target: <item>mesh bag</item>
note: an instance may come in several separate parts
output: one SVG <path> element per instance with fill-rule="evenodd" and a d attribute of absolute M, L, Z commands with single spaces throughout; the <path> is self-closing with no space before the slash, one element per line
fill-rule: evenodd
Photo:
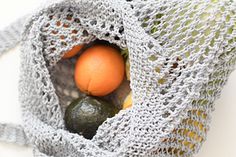
<path fill-rule="evenodd" d="M 147 156 L 170 157 L 179 156 L 188 157 L 198 152 L 206 137 L 215 101 L 220 95 L 221 91 L 234 67 L 236 60 L 235 44 L 236 26 L 235 4 L 230 1 L 206 0 L 139 0 L 134 1 L 116 0 L 72 0 L 68 1 L 56 1 L 48 2 L 28 19 L 23 31 L 21 61 L 21 71 L 19 88 L 24 122 L 23 126 L 1 125 L 0 130 L 0 139 L 25 144 L 31 144 L 34 148 L 34 156 L 72 157 L 77 156 L 86 157 Z M 72 134 L 65 129 L 63 118 L 65 109 L 69 102 L 80 95 L 73 81 L 73 65 L 76 59 L 66 60 L 60 60 L 64 53 L 76 45 L 90 42 L 96 39 L 105 40 L 115 44 L 122 48 L 128 48 L 131 68 L 131 87 L 133 94 L 133 105 L 130 109 L 120 111 L 115 117 L 107 119 L 99 128 L 92 140 L 88 140 L 77 134 Z M 11 37 L 8 46 L 2 46 L 0 50 L 6 50 L 17 42 L 18 38 Z"/>

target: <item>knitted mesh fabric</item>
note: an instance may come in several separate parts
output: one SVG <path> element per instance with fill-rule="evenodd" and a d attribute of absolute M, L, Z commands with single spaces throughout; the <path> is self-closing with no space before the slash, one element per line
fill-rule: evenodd
<path fill-rule="evenodd" d="M 198 152 L 206 137 L 215 101 L 220 95 L 221 91 L 234 67 L 236 60 L 235 44 L 236 24 L 235 3 L 229 1 L 220 3 L 216 0 L 186 0 L 182 1 L 176 0 L 169 1 L 165 0 L 132 1 L 118 0 L 77 0 L 65 1 L 59 0 L 50 2 L 30 17 L 24 29 L 22 43 L 20 84 L 19 89 L 24 121 L 23 130 L 19 129 L 26 141 L 34 146 L 34 156 L 72 157 L 77 156 L 87 157 L 146 156 L 170 157 L 179 156 L 188 157 Z M 88 43 L 96 39 L 106 40 L 123 48 L 128 48 L 131 67 L 131 88 L 133 92 L 133 104 L 132 108 L 120 111 L 115 117 L 107 119 L 99 128 L 92 140 L 88 140 L 77 134 L 72 134 L 65 129 L 63 118 L 65 108 L 69 102 L 80 95 L 73 81 L 73 66 L 75 59 L 64 61 L 60 59 L 67 50 L 78 44 Z M 3 126 L 0 131 L 4 133 L 4 128 L 9 128 Z"/>

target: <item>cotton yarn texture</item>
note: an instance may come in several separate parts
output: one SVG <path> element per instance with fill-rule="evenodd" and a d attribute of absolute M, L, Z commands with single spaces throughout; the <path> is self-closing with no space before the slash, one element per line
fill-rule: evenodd
<path fill-rule="evenodd" d="M 235 66 L 236 58 L 236 22 L 235 3 L 230 1 L 206 0 L 106 0 L 56 0 L 48 2 L 25 21 L 25 18 L 0 33 L 0 54 L 12 47 L 19 41 L 19 29 L 23 29 L 21 44 L 21 72 L 19 84 L 20 100 L 22 107 L 23 126 L 4 124 L 0 125 L 0 140 L 26 145 L 33 145 L 35 157 L 129 157 L 133 156 L 142 157 L 190 157 L 198 152 L 206 138 L 210 123 L 215 100 L 220 96 L 222 89 Z M 100 127 L 92 140 L 88 140 L 77 134 L 72 134 L 65 129 L 63 117 L 65 109 L 69 102 L 82 94 L 77 90 L 73 81 L 73 66 L 76 59 L 60 60 L 65 52 L 76 45 L 90 42 L 97 39 L 105 40 L 115 44 L 124 49 L 128 47 L 131 67 L 131 87 L 133 94 L 133 105 L 131 109 L 121 111 L 114 117 L 106 120 Z M 26 22 L 23 28 L 22 21 Z"/>

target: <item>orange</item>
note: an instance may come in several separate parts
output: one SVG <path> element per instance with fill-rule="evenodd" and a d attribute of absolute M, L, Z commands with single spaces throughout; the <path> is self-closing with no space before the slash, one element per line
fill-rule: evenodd
<path fill-rule="evenodd" d="M 128 96 L 126 98 L 123 105 L 123 109 L 126 109 L 132 107 L 132 92 L 130 92 Z"/>
<path fill-rule="evenodd" d="M 76 45 L 78 46 L 74 46 L 72 49 L 65 53 L 65 56 L 64 54 L 63 59 L 67 59 L 73 57 L 80 52 L 80 51 L 83 47 L 83 45 Z"/>
<path fill-rule="evenodd" d="M 125 72 L 125 66 L 123 58 L 119 52 L 119 51 L 112 47 L 101 45 L 95 45 L 84 52 L 77 61 L 75 69 L 75 81 L 76 85 L 81 91 L 94 96 L 104 96 L 110 93 L 116 89 L 121 83 L 123 80 Z"/>

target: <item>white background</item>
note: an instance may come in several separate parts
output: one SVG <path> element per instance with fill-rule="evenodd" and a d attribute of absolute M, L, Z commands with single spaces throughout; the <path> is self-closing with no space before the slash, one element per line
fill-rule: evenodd
<path fill-rule="evenodd" d="M 208 135 L 208 140 L 204 143 L 203 147 L 200 152 L 196 157 L 236 157 L 236 90 L 236 71 L 231 76 L 227 85 L 224 89 L 220 100 L 217 101 L 216 106 L 216 111 L 214 112 L 210 131 Z M 17 85 L 18 87 L 19 64 L 19 47 L 14 49 L 0 58 L 0 122 L 4 122 L 21 123 L 20 106 L 18 102 L 18 92 Z M 42 0 L 0 0 L 0 30 L 6 26 L 11 22 L 20 17 L 32 11 L 39 6 Z M 32 157 L 32 152 L 31 148 L 22 147 L 16 146 L 12 144 L 0 143 L 0 157 Z"/>

